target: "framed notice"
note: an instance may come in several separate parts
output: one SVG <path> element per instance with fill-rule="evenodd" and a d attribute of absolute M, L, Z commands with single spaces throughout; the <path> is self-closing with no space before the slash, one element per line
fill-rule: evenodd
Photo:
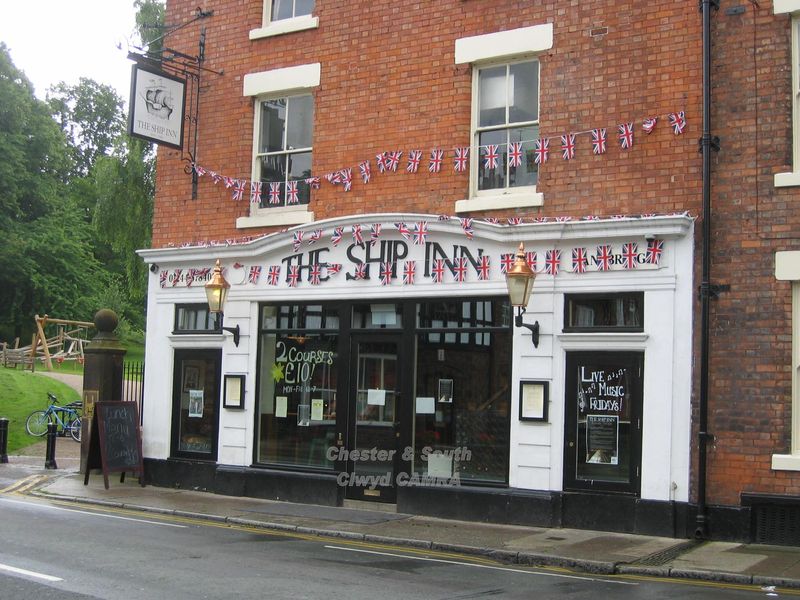
<path fill-rule="evenodd" d="M 183 144 L 186 89 L 186 81 L 152 67 L 134 63 L 132 70 L 128 134 L 161 145 L 181 149 Z"/>
<path fill-rule="evenodd" d="M 223 394 L 223 407 L 231 409 L 244 409 L 245 375 L 225 375 L 225 382 Z"/>
<path fill-rule="evenodd" d="M 548 419 L 548 382 L 544 381 L 520 381 L 519 416 L 519 421 L 541 421 L 546 422 Z"/>

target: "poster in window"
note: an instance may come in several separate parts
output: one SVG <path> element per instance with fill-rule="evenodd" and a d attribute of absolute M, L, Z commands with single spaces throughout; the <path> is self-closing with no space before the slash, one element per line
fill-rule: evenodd
<path fill-rule="evenodd" d="M 453 379 L 438 379 L 438 402 L 443 403 L 452 403 L 453 399 Z"/>
<path fill-rule="evenodd" d="M 157 144 L 181 150 L 183 143 L 186 88 L 186 81 L 154 68 L 136 64 L 132 67 L 132 74 L 128 131 L 131 136 L 138 137 Z"/>
<path fill-rule="evenodd" d="M 188 416 L 194 418 L 202 418 L 203 414 L 204 404 L 203 400 L 204 394 L 204 390 L 200 389 L 191 389 L 189 392 Z"/>
<path fill-rule="evenodd" d="M 586 422 L 586 463 L 595 464 L 603 464 L 618 465 L 619 416 L 606 415 L 587 415 Z"/>

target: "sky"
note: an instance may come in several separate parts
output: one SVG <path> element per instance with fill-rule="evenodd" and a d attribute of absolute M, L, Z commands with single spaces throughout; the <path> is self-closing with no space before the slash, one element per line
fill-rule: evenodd
<path fill-rule="evenodd" d="M 44 100 L 48 87 L 62 81 L 76 85 L 80 77 L 88 77 L 100 83 L 112 86 L 127 104 L 129 95 L 132 62 L 127 59 L 128 45 L 135 40 L 135 13 L 132 0 L 0 0 L 0 41 L 8 45 L 13 64 L 23 71 L 34 86 L 36 96 Z"/>

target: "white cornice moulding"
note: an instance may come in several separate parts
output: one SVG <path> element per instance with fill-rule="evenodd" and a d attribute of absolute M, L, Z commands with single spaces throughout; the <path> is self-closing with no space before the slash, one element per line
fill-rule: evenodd
<path fill-rule="evenodd" d="M 553 47 L 553 27 L 551 23 L 457 39 L 455 43 L 455 64 L 464 64 L 518 56 L 531 55 L 545 51 Z"/>
<path fill-rule="evenodd" d="M 292 90 L 309 89 L 318 87 L 320 83 L 321 67 L 320 63 L 307 64 L 254 73 L 246 74 L 244 78 L 243 91 L 243 96 L 256 96 L 284 92 Z"/>
<path fill-rule="evenodd" d="M 789 13 L 800 12 L 800 0 L 774 0 L 773 10 L 775 14 L 785 14 Z"/>

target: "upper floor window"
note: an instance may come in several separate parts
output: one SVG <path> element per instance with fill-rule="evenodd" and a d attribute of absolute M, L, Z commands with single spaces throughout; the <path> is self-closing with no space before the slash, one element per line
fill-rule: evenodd
<path fill-rule="evenodd" d="M 257 114 L 258 124 L 257 128 L 258 136 L 255 152 L 255 167 L 256 179 L 262 182 L 262 199 L 260 207 L 269 208 L 306 204 L 310 202 L 310 186 L 305 180 L 311 176 L 314 105 L 312 95 L 302 95 L 268 99 L 259 101 Z"/>
<path fill-rule="evenodd" d="M 317 28 L 319 19 L 311 14 L 315 8 L 315 0 L 263 0 L 263 15 L 261 27 L 250 30 L 249 39 L 254 40 Z"/>
<path fill-rule="evenodd" d="M 219 313 L 213 313 L 209 312 L 208 304 L 177 304 L 175 307 L 175 320 L 173 332 L 177 334 L 214 332 L 221 332 L 221 326 Z"/>
<path fill-rule="evenodd" d="M 778 187 L 800 186 L 800 0 L 775 0 L 773 8 L 775 14 L 791 14 L 792 64 L 791 90 L 792 102 L 792 122 L 793 126 L 792 145 L 792 167 L 790 172 L 778 173 L 774 174 L 774 185 Z"/>
<path fill-rule="evenodd" d="M 306 15 L 310 15 L 314 9 L 315 4 L 315 0 L 266 0 L 266 3 L 271 5 L 269 17 L 269 21 L 276 21 Z"/>
<path fill-rule="evenodd" d="M 515 188 L 536 185 L 538 172 L 534 159 L 534 142 L 539 136 L 539 64 L 536 60 L 477 68 L 477 96 L 475 102 L 476 111 L 473 152 L 478 165 L 477 191 Z"/>
<path fill-rule="evenodd" d="M 567 294 L 565 299 L 564 332 L 643 332 L 644 314 L 644 294 L 640 292 L 600 294 Z"/>

